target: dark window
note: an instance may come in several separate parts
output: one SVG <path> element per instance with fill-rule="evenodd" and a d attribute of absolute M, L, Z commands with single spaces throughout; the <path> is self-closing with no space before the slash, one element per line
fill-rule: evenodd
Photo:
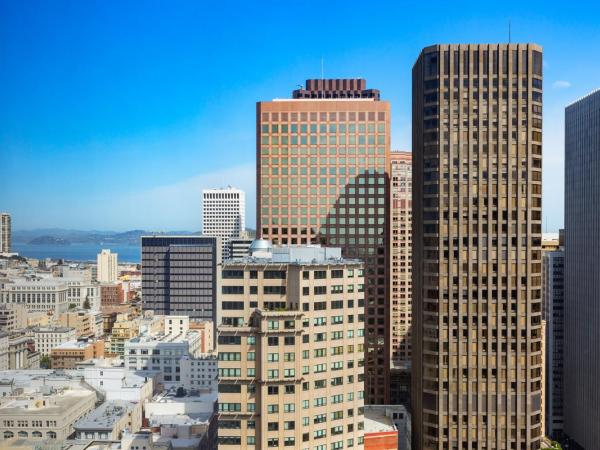
<path fill-rule="evenodd" d="M 537 51 L 533 51 L 532 53 L 533 57 L 533 74 L 541 76 L 542 74 L 542 53 Z"/>
<path fill-rule="evenodd" d="M 244 292 L 244 287 L 242 286 L 222 286 L 222 293 L 225 294 L 243 294 Z"/>
<path fill-rule="evenodd" d="M 241 336 L 236 336 L 220 335 L 218 339 L 218 343 L 221 345 L 241 345 Z"/>
<path fill-rule="evenodd" d="M 221 393 L 241 393 L 241 385 L 219 383 L 218 386 L 218 392 Z"/>
<path fill-rule="evenodd" d="M 243 310 L 244 308 L 244 302 L 242 301 L 223 301 L 222 304 L 222 309 L 225 310 Z"/>
<path fill-rule="evenodd" d="M 244 278 L 244 274 L 243 270 L 223 270 L 222 274 L 223 278 L 232 279 L 242 279 Z"/>
<path fill-rule="evenodd" d="M 272 337 L 268 337 L 268 345 L 271 346 L 276 346 L 279 344 L 278 337 L 270 336 Z"/>
<path fill-rule="evenodd" d="M 284 344 L 287 345 L 294 345 L 295 343 L 295 337 L 293 336 L 288 336 L 284 337 Z"/>
<path fill-rule="evenodd" d="M 265 270 L 263 274 L 263 278 L 266 279 L 286 279 L 286 273 L 287 272 L 283 271 Z"/>

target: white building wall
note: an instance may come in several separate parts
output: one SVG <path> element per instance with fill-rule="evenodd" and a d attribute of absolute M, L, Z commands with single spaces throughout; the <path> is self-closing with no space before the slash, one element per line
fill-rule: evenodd
<path fill-rule="evenodd" d="M 203 235 L 221 237 L 221 251 L 223 261 L 230 258 L 230 248 L 229 244 L 231 239 L 240 237 L 245 230 L 245 192 L 231 187 L 223 189 L 211 189 L 203 190 Z"/>

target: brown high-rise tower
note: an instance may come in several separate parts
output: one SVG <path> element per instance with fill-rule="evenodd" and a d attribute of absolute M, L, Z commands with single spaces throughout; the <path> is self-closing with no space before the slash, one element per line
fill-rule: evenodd
<path fill-rule="evenodd" d="M 275 244 L 318 244 L 341 247 L 344 258 L 361 258 L 365 263 L 365 315 L 364 319 L 365 337 L 365 387 L 367 402 L 384 403 L 389 399 L 389 307 L 387 274 L 388 236 L 387 214 L 389 181 L 387 172 L 390 144 L 390 109 L 388 101 L 379 101 L 379 91 L 366 89 L 365 80 L 309 80 L 305 89 L 295 90 L 293 99 L 258 102 L 257 110 L 257 233 Z"/>
<path fill-rule="evenodd" d="M 414 449 L 539 449 L 542 435 L 541 266 L 542 50 L 533 44 L 501 44 L 497 45 L 440 45 L 424 48 L 413 69 L 413 393 Z"/>

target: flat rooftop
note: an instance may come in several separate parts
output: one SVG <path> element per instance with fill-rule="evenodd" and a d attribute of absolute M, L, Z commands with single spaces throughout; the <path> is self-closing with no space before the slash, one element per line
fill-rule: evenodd
<path fill-rule="evenodd" d="M 246 264 L 321 264 L 362 264 L 361 260 L 342 258 L 341 252 L 341 248 L 329 247 L 322 247 L 319 245 L 305 245 L 303 246 L 285 246 L 260 249 L 252 256 L 228 260 L 223 263 L 223 266 Z M 251 245 L 250 251 L 254 250 Z"/>
<path fill-rule="evenodd" d="M 40 396 L 32 400 L 28 398 L 10 400 L 0 407 L 0 417 L 21 416 L 50 416 L 54 415 L 59 416 L 63 416 L 66 411 L 70 410 L 83 400 L 90 397 L 97 398 L 94 391 L 82 389 L 65 389 L 56 393 L 45 396 Z M 46 400 L 51 403 L 44 406 L 37 406 L 42 400 Z"/>
<path fill-rule="evenodd" d="M 90 413 L 77 421 L 74 425 L 75 430 L 82 431 L 88 430 L 111 431 L 116 423 L 125 415 L 131 411 L 132 411 L 135 405 L 131 402 L 119 400 L 105 402 Z"/>
<path fill-rule="evenodd" d="M 398 431 L 391 418 L 387 416 L 384 408 L 370 408 L 365 404 L 364 415 L 364 428 L 365 434 L 370 433 Z"/>
<path fill-rule="evenodd" d="M 181 343 L 188 342 L 190 338 L 200 337 L 200 335 L 197 331 L 191 330 L 184 334 L 145 334 L 129 339 L 128 344 L 140 343 Z"/>

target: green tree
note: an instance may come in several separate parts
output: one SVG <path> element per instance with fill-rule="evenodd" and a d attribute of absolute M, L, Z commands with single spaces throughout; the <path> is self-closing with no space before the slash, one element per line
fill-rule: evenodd
<path fill-rule="evenodd" d="M 43 369 L 50 369 L 51 367 L 51 360 L 49 356 L 47 355 L 45 355 L 41 357 L 40 362 L 40 368 Z"/>
<path fill-rule="evenodd" d="M 83 308 L 88 309 L 88 311 L 91 307 L 90 302 L 88 298 L 86 298 L 85 302 L 84 300 Z"/>
<path fill-rule="evenodd" d="M 544 447 L 540 450 L 562 450 L 562 448 L 559 442 L 555 441 L 553 441 L 550 443 L 550 447 Z"/>

